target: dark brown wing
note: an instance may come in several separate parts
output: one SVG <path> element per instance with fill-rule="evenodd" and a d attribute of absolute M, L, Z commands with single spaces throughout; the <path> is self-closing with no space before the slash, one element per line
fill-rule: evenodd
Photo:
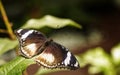
<path fill-rule="evenodd" d="M 54 42 L 51 42 L 45 49 L 42 53 L 37 56 L 36 57 L 35 61 L 45 67 L 50 68 L 61 68 L 74 69 L 72 70 L 77 69 L 79 68 L 79 65 L 76 59 L 72 53 L 66 48 Z"/>
<path fill-rule="evenodd" d="M 16 31 L 15 32 L 18 38 L 20 45 L 20 50 L 22 55 L 28 58 L 30 58 L 37 54 L 38 49 L 41 47 L 46 40 L 47 39 L 42 33 L 35 30 L 24 29 L 20 29 Z"/>

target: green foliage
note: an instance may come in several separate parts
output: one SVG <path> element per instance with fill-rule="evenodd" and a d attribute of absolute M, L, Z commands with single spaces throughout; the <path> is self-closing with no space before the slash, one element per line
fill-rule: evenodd
<path fill-rule="evenodd" d="M 120 44 L 118 45 L 114 47 L 113 46 L 112 53 L 112 57 L 115 64 L 116 65 L 120 65 Z"/>
<path fill-rule="evenodd" d="M 4 65 L 3 64 L 0 68 L 0 75 L 22 75 L 23 71 L 28 67 L 26 66 L 30 66 L 28 65 L 35 63 L 30 59 L 26 59 L 23 57 L 17 56 L 19 57 L 17 57 L 13 60 Z"/>
<path fill-rule="evenodd" d="M 110 56 L 106 53 L 104 51 L 102 48 L 97 48 L 93 49 L 87 50 L 89 51 L 80 56 L 82 58 L 80 59 L 84 61 L 82 63 L 81 61 L 81 66 L 84 67 L 86 65 L 90 64 L 91 66 L 89 68 L 89 73 L 93 74 L 101 72 L 105 73 L 103 74 L 106 75 L 117 75 L 115 73 L 115 69 L 113 63 L 113 62 Z"/>
<path fill-rule="evenodd" d="M 0 55 L 1 55 L 6 52 L 16 47 L 18 43 L 18 41 L 16 40 L 11 40 L 7 38 L 0 38 Z"/>
<path fill-rule="evenodd" d="M 26 22 L 28 23 L 26 23 L 21 27 L 24 28 L 29 28 L 40 29 L 44 27 L 48 27 L 52 28 L 57 29 L 67 26 L 71 26 L 79 28 L 81 28 L 81 26 L 77 23 L 69 19 L 58 18 L 53 16 L 47 15 L 42 18 L 38 19 L 31 19 Z"/>
<path fill-rule="evenodd" d="M 119 69 L 120 71 L 119 67 L 120 69 L 120 44 L 114 47 L 113 48 L 111 51 L 111 55 L 110 55 L 105 52 L 104 51 L 103 49 L 99 47 L 97 48 L 91 49 L 86 52 L 85 53 L 78 56 L 77 56 L 80 62 L 81 67 L 85 67 L 86 65 L 90 65 L 90 66 L 88 70 L 90 74 L 94 74 L 102 72 L 104 75 L 119 75 L 120 74 Z"/>

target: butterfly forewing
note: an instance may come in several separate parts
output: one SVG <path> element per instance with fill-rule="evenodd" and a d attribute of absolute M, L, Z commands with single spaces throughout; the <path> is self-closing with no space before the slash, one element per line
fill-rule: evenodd
<path fill-rule="evenodd" d="M 68 49 L 63 46 L 61 46 L 61 45 L 54 42 L 51 42 L 45 49 L 43 52 L 36 57 L 36 61 L 42 65 L 48 68 L 61 68 L 74 69 L 78 69 L 79 67 L 79 65 L 76 59 L 73 55 Z"/>
<path fill-rule="evenodd" d="M 30 58 L 37 54 L 37 52 L 42 45 L 46 40 L 46 38 L 42 33 L 35 30 L 22 29 L 18 29 L 20 30 L 15 31 L 16 34 L 20 43 L 20 48 L 21 54 L 28 58 Z"/>

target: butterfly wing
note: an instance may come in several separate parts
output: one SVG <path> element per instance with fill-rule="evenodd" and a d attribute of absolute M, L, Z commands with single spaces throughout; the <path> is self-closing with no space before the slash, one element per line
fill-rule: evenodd
<path fill-rule="evenodd" d="M 23 29 L 18 29 L 20 30 L 16 30 L 15 32 L 17 36 L 20 43 L 20 50 L 22 55 L 28 58 L 30 58 L 37 54 L 37 52 L 42 45 L 46 40 L 47 39 L 42 33 L 35 30 Z"/>
<path fill-rule="evenodd" d="M 74 70 L 79 68 L 79 65 L 76 59 L 72 53 L 66 48 L 59 44 L 52 41 L 48 39 L 47 41 L 47 39 L 42 33 L 35 30 L 22 29 L 18 29 L 20 30 L 15 31 L 16 34 L 20 43 L 20 50 L 22 55 L 28 58 L 30 58 L 34 56 L 36 56 L 35 59 L 35 61 L 42 65 L 43 66 L 49 68 L 67 68 L 72 70 L 72 69 Z"/>
<path fill-rule="evenodd" d="M 37 56 L 36 57 L 35 61 L 45 67 L 50 68 L 65 68 L 69 69 L 74 70 L 79 68 L 79 65 L 76 59 L 72 53 L 66 48 L 57 43 L 53 42 L 51 42 L 45 49 L 44 51 Z"/>

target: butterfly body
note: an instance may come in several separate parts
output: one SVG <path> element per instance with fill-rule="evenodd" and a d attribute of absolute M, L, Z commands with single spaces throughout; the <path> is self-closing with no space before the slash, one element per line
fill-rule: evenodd
<path fill-rule="evenodd" d="M 45 67 L 50 68 L 65 68 L 69 69 L 74 70 L 79 68 L 79 65 L 75 57 L 74 56 L 68 49 L 61 45 L 57 43 L 50 39 L 47 39 L 44 34 L 40 32 L 35 30 L 23 29 L 18 29 L 20 30 L 16 30 L 15 32 L 19 41 L 20 45 L 20 49 L 21 55 L 26 57 L 27 58 L 31 58 L 35 56 L 35 61 L 39 64 Z"/>

